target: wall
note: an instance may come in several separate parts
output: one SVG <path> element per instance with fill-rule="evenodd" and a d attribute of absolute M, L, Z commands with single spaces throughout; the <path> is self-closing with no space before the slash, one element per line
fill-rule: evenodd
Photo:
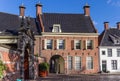
<path fill-rule="evenodd" d="M 112 47 L 108 46 L 110 47 L 100 47 L 99 51 L 100 57 L 100 70 L 102 70 L 102 60 L 106 60 L 107 62 L 107 70 L 111 72 L 120 72 L 120 57 L 117 57 L 117 48 L 120 48 L 120 47 Z M 111 63 L 111 60 L 117 60 L 117 68 L 119 69 L 115 70 L 112 70 L 111 65 L 112 67 Z M 112 49 L 112 57 L 108 57 L 108 53 L 107 49 L 110 48 Z M 107 53 L 104 55 L 102 55 L 102 52 L 103 50 Z"/>
<path fill-rule="evenodd" d="M 41 57 L 45 58 L 48 63 L 49 61 L 50 60 L 52 56 L 57 55 L 59 55 L 63 57 L 65 61 L 65 67 L 64 67 L 66 75 L 67 73 L 71 74 L 75 74 L 79 73 L 77 74 L 81 73 L 86 74 L 97 73 L 99 70 L 99 66 L 98 61 L 99 63 L 98 59 L 99 61 L 98 56 L 98 37 L 96 36 L 72 36 L 68 35 L 70 36 L 66 36 L 62 35 L 64 36 L 40 36 L 36 37 L 35 46 L 35 54 L 38 53 Z M 45 39 L 53 39 L 55 43 L 55 40 L 60 39 L 65 39 L 65 49 L 63 50 L 58 50 L 57 51 L 56 46 L 54 42 L 53 49 L 51 50 L 47 50 L 43 49 L 42 41 Z M 71 46 L 71 41 L 74 40 L 77 39 L 84 41 L 90 39 L 94 41 L 94 49 L 91 49 L 87 50 L 83 48 L 80 50 L 73 50 Z M 82 58 L 82 69 L 79 71 L 77 71 L 74 69 L 75 67 L 74 68 L 75 64 L 74 66 L 75 59 L 74 61 L 75 56 L 81 56 Z M 94 61 L 93 66 L 94 64 L 94 68 L 91 70 L 87 70 L 86 67 L 86 57 L 88 56 L 92 56 Z M 68 63 L 67 65 L 68 60 L 67 57 L 69 56 L 73 56 L 73 68 L 72 70 L 68 70 Z"/>

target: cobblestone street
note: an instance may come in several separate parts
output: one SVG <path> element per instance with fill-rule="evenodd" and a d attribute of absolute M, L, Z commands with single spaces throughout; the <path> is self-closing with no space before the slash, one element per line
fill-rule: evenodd
<path fill-rule="evenodd" d="M 108 75 L 104 74 L 100 75 L 101 74 L 93 75 L 56 75 L 50 74 L 48 77 L 44 78 L 40 78 L 35 81 L 120 81 L 120 75 L 116 74 L 118 75 Z"/>

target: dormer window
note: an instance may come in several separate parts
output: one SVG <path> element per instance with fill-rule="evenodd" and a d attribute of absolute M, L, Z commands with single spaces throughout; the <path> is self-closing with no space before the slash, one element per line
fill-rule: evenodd
<path fill-rule="evenodd" d="M 110 38 L 114 44 L 120 44 L 120 41 L 119 36 L 115 35 L 109 35 Z"/>
<path fill-rule="evenodd" d="M 114 44 L 120 44 L 120 41 L 117 39 L 115 39 L 114 42 Z"/>
<path fill-rule="evenodd" d="M 61 32 L 61 28 L 60 24 L 53 24 L 53 27 L 52 32 L 57 32 L 55 33 L 60 32 Z"/>

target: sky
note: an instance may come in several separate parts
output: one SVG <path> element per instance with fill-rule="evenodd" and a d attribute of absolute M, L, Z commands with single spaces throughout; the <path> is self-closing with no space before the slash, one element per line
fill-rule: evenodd
<path fill-rule="evenodd" d="M 19 6 L 22 4 L 26 7 L 25 14 L 27 16 L 35 17 L 36 15 L 36 9 L 35 7 L 36 3 L 40 2 L 43 6 L 43 14 L 44 12 L 53 13 L 67 13 L 78 14 L 82 14 L 84 13 L 83 6 L 87 3 L 90 7 L 90 15 L 93 22 L 95 26 L 99 33 L 101 33 L 104 29 L 104 24 L 102 23 L 107 22 L 109 22 L 109 26 L 112 27 L 116 27 L 116 23 L 119 22 L 120 22 L 120 0 L 0 0 L 0 12 L 3 12 L 13 14 L 19 15 Z"/>

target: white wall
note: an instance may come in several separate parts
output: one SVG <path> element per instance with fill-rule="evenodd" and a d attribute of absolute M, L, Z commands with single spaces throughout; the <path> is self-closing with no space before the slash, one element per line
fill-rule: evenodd
<path fill-rule="evenodd" d="M 117 57 L 117 49 L 120 48 L 120 47 L 99 47 L 99 51 L 100 65 L 100 71 L 102 71 L 102 60 L 106 60 L 107 64 L 107 70 L 111 72 L 120 72 L 120 57 Z M 112 70 L 112 69 L 111 66 L 112 68 L 111 64 L 111 60 L 117 60 L 117 70 Z M 107 49 L 110 48 L 112 49 L 112 57 L 108 57 L 108 53 Z M 102 51 L 105 51 L 106 54 L 104 55 L 102 55 Z"/>

